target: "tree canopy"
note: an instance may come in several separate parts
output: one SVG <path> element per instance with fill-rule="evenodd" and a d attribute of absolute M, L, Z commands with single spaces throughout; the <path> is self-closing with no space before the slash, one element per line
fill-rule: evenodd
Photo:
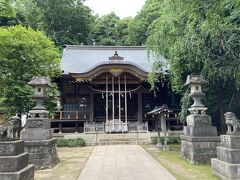
<path fill-rule="evenodd" d="M 147 0 L 145 4 L 137 15 L 131 23 L 130 22 L 129 29 L 129 40 L 128 40 L 131 45 L 136 45 L 140 46 L 144 44 L 145 44 L 146 41 L 148 36 L 148 31 L 149 27 L 159 16 L 161 9 L 162 0 Z"/>
<path fill-rule="evenodd" d="M 224 120 L 223 113 L 227 110 L 231 110 L 236 112 L 236 108 L 239 107 L 240 67 L 240 30 L 239 32 L 240 25 L 239 21 L 240 13 L 240 2 L 236 0 L 201 1 L 177 0 L 176 1 L 164 0 L 161 5 L 160 16 L 149 26 L 149 36 L 147 42 L 148 48 L 158 55 L 164 56 L 169 61 L 171 83 L 174 90 L 183 95 L 186 90 L 184 83 L 188 74 L 196 74 L 203 75 L 209 82 L 208 87 L 206 91 L 207 95 L 207 104 L 213 116 L 218 112 L 220 113 L 217 118 L 221 119 L 220 124 L 224 132 Z"/>
<path fill-rule="evenodd" d="M 90 32 L 92 28 L 95 17 L 92 14 L 91 9 L 83 5 L 82 0 L 55 0 L 57 1 L 47 0 L 42 1 L 40 0 L 17 0 L 15 7 L 18 14 L 24 17 L 23 24 L 39 30 L 43 30 L 49 38 L 50 37 L 56 44 L 56 45 L 62 48 L 67 44 L 82 44 L 80 43 L 89 44 L 90 42 Z"/>
<path fill-rule="evenodd" d="M 14 16 L 14 12 L 11 2 L 11 0 L 0 0 L 0 17 L 2 16 L 6 17 L 10 17 Z"/>
<path fill-rule="evenodd" d="M 1 106 L 5 107 L 5 113 L 10 115 L 17 114 L 15 113 L 21 114 L 27 112 L 32 106 L 32 102 L 31 98 L 32 92 L 32 88 L 27 84 L 33 76 L 39 76 L 37 75 L 55 77 L 60 73 L 60 56 L 58 51 L 55 47 L 54 43 L 41 32 L 39 31 L 35 31 L 31 28 L 24 27 L 20 25 L 4 28 L 0 28 L 0 79 L 1 87 L 0 92 L 1 102 Z"/>

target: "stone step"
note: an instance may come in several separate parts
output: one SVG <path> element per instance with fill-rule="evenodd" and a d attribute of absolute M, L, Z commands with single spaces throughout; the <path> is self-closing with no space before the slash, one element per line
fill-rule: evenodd
<path fill-rule="evenodd" d="M 149 140 L 149 138 L 114 138 L 110 139 L 98 139 L 98 141 L 102 142 L 117 141 L 136 141 Z"/>
<path fill-rule="evenodd" d="M 146 144 L 150 144 L 150 142 L 148 141 L 112 141 L 108 142 L 97 142 L 99 143 L 93 142 L 88 142 L 85 144 L 89 146 L 102 145 L 127 145 L 125 144 L 129 145 L 133 145 L 142 144 L 140 145 Z"/>

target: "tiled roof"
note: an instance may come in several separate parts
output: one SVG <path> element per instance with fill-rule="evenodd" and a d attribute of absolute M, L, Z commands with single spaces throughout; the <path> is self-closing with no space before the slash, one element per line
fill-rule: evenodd
<path fill-rule="evenodd" d="M 62 64 L 61 64 L 64 74 L 73 73 L 86 73 L 90 71 L 100 65 L 107 64 L 126 64 L 133 65 L 146 72 L 150 72 L 154 59 L 152 54 L 148 59 L 148 54 L 146 48 L 141 46 L 136 47 L 128 46 L 80 46 L 68 45 L 64 50 L 62 58 Z M 109 58 L 115 55 L 116 50 L 119 57 L 114 60 L 114 58 Z M 163 69 L 164 72 L 167 69 Z"/>

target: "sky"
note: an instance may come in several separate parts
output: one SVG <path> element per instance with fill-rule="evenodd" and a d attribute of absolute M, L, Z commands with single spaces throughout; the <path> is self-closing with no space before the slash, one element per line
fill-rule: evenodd
<path fill-rule="evenodd" d="M 98 14 L 100 16 L 108 14 L 113 11 L 117 15 L 121 18 L 132 16 L 133 18 L 136 14 L 137 16 L 137 12 L 140 11 L 146 0 L 87 0 L 83 3 L 88 6 L 93 10 L 94 14 Z"/>

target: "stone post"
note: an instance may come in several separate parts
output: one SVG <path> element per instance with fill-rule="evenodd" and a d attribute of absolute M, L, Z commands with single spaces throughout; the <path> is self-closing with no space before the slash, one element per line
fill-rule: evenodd
<path fill-rule="evenodd" d="M 220 145 L 217 149 L 217 158 L 215 158 L 211 159 L 211 165 L 213 174 L 214 174 L 222 179 L 231 180 L 233 180 L 240 179 L 240 120 L 236 117 L 234 113 L 228 112 L 225 115 L 226 123 L 228 127 L 227 135 L 221 135 L 220 138 Z"/>
<path fill-rule="evenodd" d="M 56 165 L 59 161 L 56 149 L 56 140 L 53 136 L 53 131 L 50 126 L 50 121 L 48 118 L 48 112 L 43 105 L 44 100 L 48 98 L 45 92 L 46 88 L 51 86 L 49 77 L 44 77 L 34 76 L 28 84 L 34 87 L 35 94 L 34 97 L 36 100 L 36 106 L 29 112 L 30 116 L 27 120 L 24 128 L 21 133 L 21 138 L 25 143 L 25 152 L 29 152 L 29 162 L 35 165 L 35 169 L 43 169 L 50 168 Z"/>
<path fill-rule="evenodd" d="M 217 131 L 216 127 L 211 125 L 211 117 L 205 113 L 207 109 L 201 102 L 205 95 L 202 91 L 202 85 L 208 83 L 200 76 L 188 76 L 185 85 L 188 85 L 191 89 L 191 93 L 188 95 L 194 100 L 194 104 L 188 109 L 190 113 L 187 117 L 187 126 L 184 127 L 184 135 L 180 136 L 182 148 L 181 149 L 182 154 L 190 163 L 195 164 L 206 163 L 210 163 L 210 159 L 216 156 L 216 147 L 219 143 L 219 138 L 217 135 Z"/>

